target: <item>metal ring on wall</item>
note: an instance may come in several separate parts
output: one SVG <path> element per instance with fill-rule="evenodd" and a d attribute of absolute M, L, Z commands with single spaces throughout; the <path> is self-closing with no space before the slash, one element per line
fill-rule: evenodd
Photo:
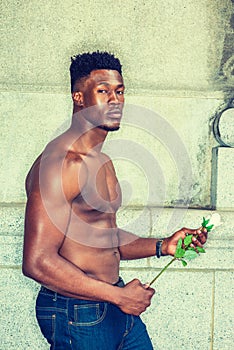
<path fill-rule="evenodd" d="M 234 99 L 229 102 L 229 104 L 225 108 L 218 113 L 217 114 L 214 120 L 213 125 L 213 132 L 214 136 L 217 141 L 221 146 L 230 147 L 234 147 L 234 103 Z M 231 112 L 231 122 L 230 129 L 233 134 L 232 133 L 231 138 L 229 141 L 229 138 L 225 139 L 225 137 L 221 135 L 220 128 L 221 117 L 222 118 L 224 118 L 227 113 L 230 114 Z M 232 115 L 233 113 L 233 117 Z"/>

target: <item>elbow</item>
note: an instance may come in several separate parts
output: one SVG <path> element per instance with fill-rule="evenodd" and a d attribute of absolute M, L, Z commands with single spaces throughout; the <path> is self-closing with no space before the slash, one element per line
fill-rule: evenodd
<path fill-rule="evenodd" d="M 43 282 L 43 274 L 44 276 L 43 269 L 43 259 L 42 259 L 39 257 L 32 257 L 30 258 L 24 257 L 22 267 L 22 271 L 23 275 L 36 281 L 40 283 Z"/>
<path fill-rule="evenodd" d="M 31 278 L 33 278 L 34 274 L 35 274 L 34 270 L 27 262 L 23 261 L 22 268 L 22 272 L 24 276 Z"/>
<path fill-rule="evenodd" d="M 27 277 L 32 279 L 37 280 L 38 272 L 38 270 L 36 264 L 32 261 L 27 260 L 29 259 L 24 259 L 23 262 L 22 267 L 22 271 L 23 275 Z"/>

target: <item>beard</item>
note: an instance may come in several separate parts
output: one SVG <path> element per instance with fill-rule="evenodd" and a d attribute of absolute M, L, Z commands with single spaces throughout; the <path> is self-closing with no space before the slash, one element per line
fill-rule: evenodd
<path fill-rule="evenodd" d="M 98 129 L 99 128 L 103 130 L 110 132 L 116 131 L 120 129 L 120 125 L 112 125 L 105 124 L 101 125 L 98 125 Z"/>

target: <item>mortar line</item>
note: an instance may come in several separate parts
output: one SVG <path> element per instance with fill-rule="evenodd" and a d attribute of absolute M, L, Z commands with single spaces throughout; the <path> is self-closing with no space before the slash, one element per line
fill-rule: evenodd
<path fill-rule="evenodd" d="M 22 269 L 22 264 L 18 265 L 1 265 L 0 263 L 0 270 L 3 269 L 9 269 L 18 270 Z"/>
<path fill-rule="evenodd" d="M 148 208 L 149 212 L 150 226 L 150 232 L 149 237 L 152 237 L 153 230 L 153 226 L 152 213 L 151 208 Z"/>
<path fill-rule="evenodd" d="M 172 268 L 168 269 L 168 272 L 176 272 L 187 273 L 191 272 L 196 273 L 204 273 L 223 272 L 234 272 L 234 269 L 232 268 L 204 268 L 206 269 L 192 268 L 187 269 L 185 268 L 176 268 L 170 267 Z M 120 269 L 124 271 L 127 271 L 132 270 L 132 271 L 136 270 L 143 271 L 146 267 L 147 266 L 141 267 L 143 266 L 120 266 Z M 150 266 L 147 271 L 151 271 L 160 272 L 163 267 L 163 266 L 155 268 L 155 267 Z"/>
<path fill-rule="evenodd" d="M 212 300 L 211 317 L 211 337 L 210 346 L 210 350 L 213 350 L 214 342 L 214 331 L 215 315 L 215 309 L 214 311 L 215 305 L 215 270 L 213 273 L 213 277 L 212 294 Z"/>
<path fill-rule="evenodd" d="M 153 215 L 150 207 L 148 207 L 149 215 L 149 222 L 150 226 L 149 233 L 149 238 L 153 237 L 152 236 L 153 230 L 153 222 L 152 215 Z M 151 259 L 149 256 L 147 259 L 147 267 L 150 268 L 151 266 Z"/>

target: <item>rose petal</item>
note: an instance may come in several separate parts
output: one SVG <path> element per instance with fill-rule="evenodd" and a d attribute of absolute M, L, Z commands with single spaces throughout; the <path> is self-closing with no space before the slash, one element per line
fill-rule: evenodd
<path fill-rule="evenodd" d="M 220 226 L 222 224 L 221 219 L 221 217 L 219 213 L 213 213 L 210 217 L 208 225 L 211 226 L 209 225 L 214 225 L 214 227 L 212 228 Z"/>

